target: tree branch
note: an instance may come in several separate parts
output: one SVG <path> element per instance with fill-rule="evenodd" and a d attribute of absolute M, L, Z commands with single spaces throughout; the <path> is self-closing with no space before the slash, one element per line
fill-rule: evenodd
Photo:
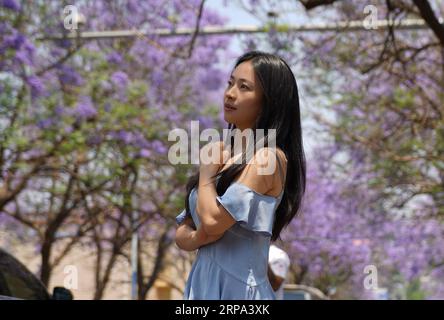
<path fill-rule="evenodd" d="M 305 8 L 306 10 L 310 10 L 316 7 L 326 5 L 330 5 L 339 0 L 300 0 L 300 1 Z"/>
<path fill-rule="evenodd" d="M 427 24 L 432 30 L 435 35 L 439 40 L 442 46 L 444 46 L 444 25 L 440 23 L 432 9 L 428 0 L 413 0 L 414 3 L 419 10 L 420 13 L 422 17 L 426 22 Z"/>

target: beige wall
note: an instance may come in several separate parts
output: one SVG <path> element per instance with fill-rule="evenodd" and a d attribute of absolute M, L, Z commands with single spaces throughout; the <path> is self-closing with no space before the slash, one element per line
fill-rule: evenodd
<path fill-rule="evenodd" d="M 93 252 L 83 247 L 77 246 L 72 250 L 70 254 L 61 261 L 60 265 L 53 270 L 49 287 L 50 293 L 55 286 L 65 286 L 76 285 L 73 281 L 73 270 L 77 270 L 77 288 L 71 287 L 70 289 L 73 293 L 75 299 L 92 299 L 94 291 L 94 271 L 95 257 Z M 182 292 L 191 264 L 194 254 L 186 254 L 182 257 L 178 256 L 179 250 L 174 243 L 170 249 L 170 254 L 166 257 L 165 269 L 148 294 L 148 299 L 182 299 Z M 40 255 L 36 250 L 34 245 L 20 241 L 16 236 L 5 231 L 0 231 L 0 247 L 11 253 L 25 265 L 32 273 L 37 274 L 40 262 Z M 126 259 L 121 258 L 117 262 L 111 276 L 111 280 L 108 285 L 104 295 L 104 299 L 121 299 L 125 300 L 131 298 L 131 268 Z M 146 271 L 151 269 L 149 261 L 144 261 Z M 53 251 L 57 254 L 57 248 Z"/>

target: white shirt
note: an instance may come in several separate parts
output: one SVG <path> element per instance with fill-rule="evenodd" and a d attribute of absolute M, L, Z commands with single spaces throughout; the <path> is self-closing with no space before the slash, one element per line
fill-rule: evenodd
<path fill-rule="evenodd" d="M 284 280 L 278 290 L 275 292 L 277 300 L 283 300 L 283 288 L 286 281 L 287 276 L 290 264 L 290 259 L 286 252 L 271 243 L 269 251 L 269 264 L 271 269 L 275 275 L 283 278 Z"/>

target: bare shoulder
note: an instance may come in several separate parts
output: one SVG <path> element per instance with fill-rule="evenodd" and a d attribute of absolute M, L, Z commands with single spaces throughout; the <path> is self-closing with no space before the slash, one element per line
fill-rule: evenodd
<path fill-rule="evenodd" d="M 254 158 L 259 161 L 259 163 L 263 166 L 267 166 L 269 163 L 278 160 L 275 158 L 280 158 L 278 159 L 282 162 L 281 163 L 286 165 L 287 161 L 287 159 L 285 154 L 280 148 L 276 148 L 264 147 L 258 150 L 255 155 Z"/>
<path fill-rule="evenodd" d="M 277 196 L 281 190 L 275 190 L 277 185 L 281 185 L 279 175 L 280 177 L 277 161 L 278 157 L 285 173 L 287 160 L 283 151 L 278 148 L 262 148 L 257 150 L 252 159 L 248 162 L 239 179 L 240 182 L 246 185 L 259 193 L 273 196 Z"/>

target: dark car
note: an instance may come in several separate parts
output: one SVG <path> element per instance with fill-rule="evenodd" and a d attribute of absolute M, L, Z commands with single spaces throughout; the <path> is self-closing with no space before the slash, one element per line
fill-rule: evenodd
<path fill-rule="evenodd" d="M 0 248 L 0 300 L 18 299 L 33 300 L 72 300 L 73 298 L 71 291 L 63 287 L 55 287 L 52 294 L 49 293 L 43 283 L 19 261 L 10 254 Z"/>
<path fill-rule="evenodd" d="M 290 284 L 284 284 L 284 295 L 283 299 L 286 300 L 325 300 L 329 299 L 323 292 L 316 288 L 304 285 Z"/>

